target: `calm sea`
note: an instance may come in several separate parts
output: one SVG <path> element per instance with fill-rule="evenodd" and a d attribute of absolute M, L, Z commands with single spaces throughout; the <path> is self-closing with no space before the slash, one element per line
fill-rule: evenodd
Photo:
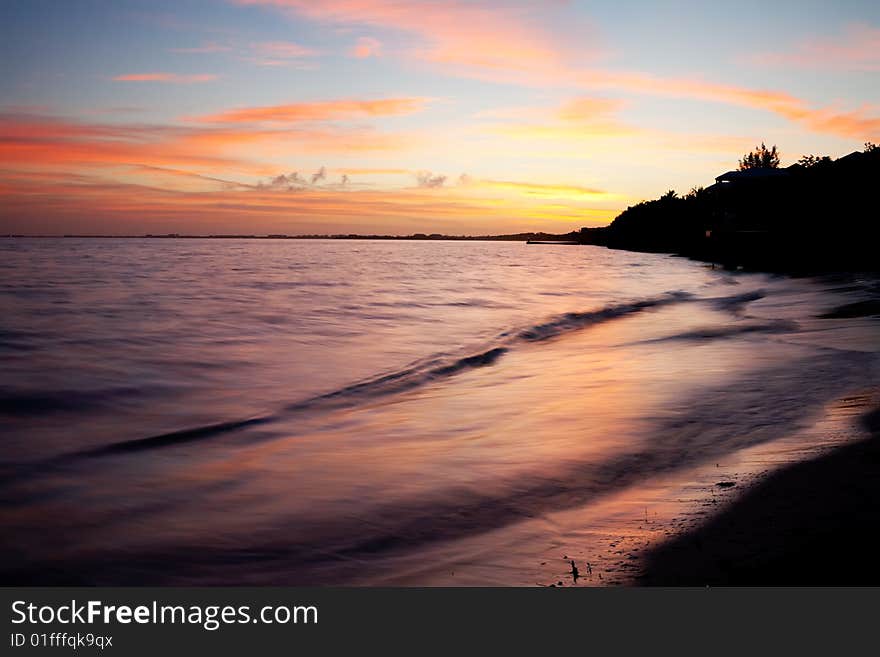
<path fill-rule="evenodd" d="M 686 259 L 584 247 L 493 242 L 69 239 L 0 239 L 0 525 L 0 583 L 174 584 L 532 583 L 541 551 L 590 553 L 590 532 L 561 531 L 554 514 L 589 508 L 598 527 L 617 522 L 599 506 L 698 466 L 734 460 L 744 451 L 797 437 L 830 403 L 878 389 L 880 332 L 876 317 L 820 318 L 831 309 L 878 295 L 876 281 L 855 276 L 798 279 L 719 271 Z"/>

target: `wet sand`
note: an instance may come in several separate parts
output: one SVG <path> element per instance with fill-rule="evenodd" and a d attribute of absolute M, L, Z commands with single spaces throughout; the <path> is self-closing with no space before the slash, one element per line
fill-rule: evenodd
<path fill-rule="evenodd" d="M 880 407 L 862 416 L 863 427 L 870 433 L 867 439 L 840 447 L 823 456 L 788 466 L 762 479 L 706 523 L 650 550 L 644 556 L 641 570 L 633 583 L 643 585 L 712 585 L 729 586 L 752 585 L 877 585 L 880 581 L 880 561 L 875 553 L 875 533 L 880 521 Z"/>
<path fill-rule="evenodd" d="M 808 462 L 864 440 L 868 436 L 859 419 L 879 402 L 876 391 L 867 390 L 835 400 L 813 414 L 811 423 L 781 438 L 720 457 L 716 460 L 653 478 L 592 501 L 586 505 L 546 512 L 526 520 L 460 540 L 425 547 L 415 555 L 396 555 L 375 561 L 352 583 L 359 585 L 600 587 L 640 585 L 645 557 L 669 542 L 691 534 L 728 508 L 734 506 L 743 495 L 791 464 Z M 570 561 L 574 561 L 578 576 L 575 580 Z"/>

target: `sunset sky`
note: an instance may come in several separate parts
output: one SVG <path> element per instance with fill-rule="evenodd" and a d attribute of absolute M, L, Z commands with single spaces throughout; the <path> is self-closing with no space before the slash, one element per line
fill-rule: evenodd
<path fill-rule="evenodd" d="M 880 2 L 793 2 L 502 2 L 354 0 L 70 0 L 4 0 L 0 11 L 0 233 L 58 234 L 227 233 L 413 233 L 484 234 L 539 230 L 558 232 L 607 223 L 624 207 L 672 189 L 682 193 L 735 166 L 742 153 L 761 141 L 779 145 L 784 166 L 809 153 L 838 157 L 880 139 Z"/>

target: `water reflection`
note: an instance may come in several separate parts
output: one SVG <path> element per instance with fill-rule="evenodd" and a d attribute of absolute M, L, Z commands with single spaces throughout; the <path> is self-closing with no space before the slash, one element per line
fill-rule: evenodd
<path fill-rule="evenodd" d="M 11 246 L 15 276 L 3 283 L 3 299 L 18 298 L 15 314 L 5 314 L 1 331 L 11 367 L 3 379 L 3 420 L 8 439 L 2 472 L 4 581 L 115 583 L 343 583 L 377 580 L 380 562 L 408 563 L 414 554 L 459 545 L 570 509 L 595 507 L 693 466 L 787 437 L 811 423 L 825 402 L 877 384 L 877 324 L 869 318 L 818 318 L 833 304 L 871 293 L 868 285 L 831 293 L 822 282 L 717 273 L 690 262 L 666 257 L 567 247 L 527 248 L 518 244 L 377 243 L 354 250 L 351 243 L 206 243 L 76 242 L 72 253 L 57 253 L 67 242 L 46 241 Z M 88 252 L 105 267 L 83 266 L 76 253 Z M 65 311 L 48 312 L 58 295 L 66 299 Z M 23 264 L 51 258 L 51 268 Z"/>

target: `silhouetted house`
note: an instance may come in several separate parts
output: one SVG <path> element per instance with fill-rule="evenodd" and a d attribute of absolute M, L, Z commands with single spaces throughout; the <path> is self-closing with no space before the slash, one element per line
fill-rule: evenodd
<path fill-rule="evenodd" d="M 866 159 L 866 153 L 859 151 L 855 151 L 845 156 L 841 157 L 836 160 L 836 163 L 840 164 L 849 165 L 863 161 Z"/>
<path fill-rule="evenodd" d="M 789 175 L 789 170 L 782 168 L 754 168 L 742 170 L 734 170 L 723 173 L 715 178 L 716 183 L 723 184 L 735 183 L 747 181 L 760 180 L 771 178 L 777 178 Z"/>
<path fill-rule="evenodd" d="M 715 184 L 711 185 L 704 190 L 708 192 L 714 192 L 722 189 L 730 185 L 748 182 L 761 181 L 769 179 L 785 177 L 793 173 L 787 168 L 753 168 L 742 170 L 731 170 L 719 175 L 715 179 Z"/>

